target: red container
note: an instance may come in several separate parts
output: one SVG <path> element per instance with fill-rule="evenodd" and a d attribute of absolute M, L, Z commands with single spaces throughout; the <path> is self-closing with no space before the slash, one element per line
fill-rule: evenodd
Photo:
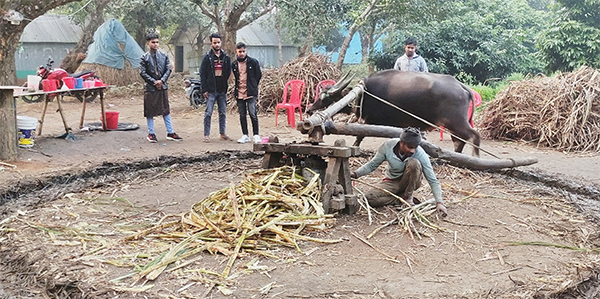
<path fill-rule="evenodd" d="M 118 127 L 118 122 L 119 112 L 117 111 L 105 111 L 106 119 L 106 124 L 107 130 L 116 130 Z"/>
<path fill-rule="evenodd" d="M 101 87 L 105 86 L 105 85 L 101 79 L 94 79 L 95 85 L 95 87 Z"/>
<path fill-rule="evenodd" d="M 57 84 L 56 80 L 50 79 L 44 79 L 43 81 L 42 79 L 43 90 L 44 92 L 55 91 L 57 90 Z"/>
<path fill-rule="evenodd" d="M 74 89 L 75 85 L 75 78 L 71 77 L 64 77 L 62 80 L 66 86 L 70 89 Z"/>

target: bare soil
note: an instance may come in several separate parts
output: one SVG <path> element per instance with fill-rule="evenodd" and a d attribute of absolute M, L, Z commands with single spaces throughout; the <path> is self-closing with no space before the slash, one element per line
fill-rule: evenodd
<path fill-rule="evenodd" d="M 147 143 L 141 96 L 135 92 L 109 93 L 106 99 L 109 109 L 120 111 L 119 121 L 138 123 L 142 128 L 136 131 L 78 132 L 81 103 L 74 99 L 65 99 L 64 109 L 68 124 L 75 129 L 76 141 L 53 138 L 65 132 L 54 102 L 50 103 L 43 130 L 33 150 L 21 149 L 16 169 L 0 169 L 0 193 L 4 202 L 0 210 L 0 298 L 368 298 L 550 298 L 592 298 L 599 293 L 593 275 L 599 260 L 598 194 L 598 186 L 600 157 L 595 153 L 564 153 L 520 143 L 483 140 L 482 146 L 502 157 L 538 157 L 539 163 L 513 171 L 475 172 L 439 163 L 435 165 L 449 209 L 448 218 L 429 217 L 438 230 L 414 224 L 421 237 L 410 235 L 402 226 L 390 225 L 365 242 L 367 235 L 396 217 L 399 212 L 395 207 L 385 207 L 369 213 L 364 208 L 354 215 L 337 214 L 335 225 L 327 230 L 309 232 L 314 237 L 343 240 L 335 245 L 301 241 L 299 252 L 293 248 L 275 247 L 268 252 L 276 258 L 250 254 L 243 254 L 234 265 L 234 277 L 225 281 L 212 274 L 222 272 L 229 257 L 219 254 L 200 253 L 185 267 L 163 273 L 156 281 L 134 281 L 130 278 L 116 279 L 133 272 L 173 246 L 173 242 L 152 238 L 123 242 L 127 234 L 158 222 L 164 215 L 184 213 L 210 193 L 240 181 L 244 173 L 260 168 L 260 154 L 251 154 L 252 145 L 219 140 L 217 115 L 213 113 L 212 142 L 203 143 L 203 111 L 191 109 L 181 91 L 174 90 L 170 93 L 175 131 L 185 139 L 181 142 L 166 141 L 162 120 L 156 120 L 159 143 Z M 262 135 L 277 135 L 282 142 L 302 141 L 303 135 L 284 125 L 285 115 L 275 124 L 274 115 L 259 115 Z M 43 105 L 18 102 L 18 114 L 39 117 Z M 241 135 L 237 113 L 228 113 L 227 133 L 235 140 Z M 98 101 L 87 106 L 86 122 L 98 122 L 100 109 Z M 366 138 L 360 149 L 374 151 L 384 139 Z M 440 133 L 430 132 L 427 139 L 445 148 L 452 148 L 449 139 L 438 141 Z M 428 186 L 423 186 L 416 196 L 422 199 L 432 198 Z M 352 159 L 352 169 L 367 161 L 366 157 Z M 352 144 L 352 137 L 326 136 L 327 144 L 342 137 Z M 382 176 L 379 170 L 365 180 L 375 182 Z"/>

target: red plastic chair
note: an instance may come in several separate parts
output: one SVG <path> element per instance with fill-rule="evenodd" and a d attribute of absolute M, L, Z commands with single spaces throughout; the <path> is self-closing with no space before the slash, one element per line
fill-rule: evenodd
<path fill-rule="evenodd" d="M 474 97 L 474 104 L 475 108 L 479 106 L 482 102 L 482 98 L 480 94 L 474 90 L 472 90 Z M 468 118 L 470 118 L 470 123 L 471 127 L 474 127 L 473 118 L 472 120 L 473 108 L 473 104 L 470 104 L 468 112 Z M 443 139 L 443 130 L 440 130 L 440 141 L 444 140 Z M 444 129 L 444 127 L 440 127 L 443 129 Z"/>
<path fill-rule="evenodd" d="M 325 80 L 323 80 L 317 83 L 315 90 L 315 95 L 313 100 L 307 105 L 306 109 L 309 109 L 312 105 L 314 103 L 319 99 L 321 89 L 332 86 L 336 84 L 336 82 L 335 80 L 327 79 Z"/>
<path fill-rule="evenodd" d="M 277 127 L 278 111 L 281 109 L 286 109 L 287 113 L 288 124 L 291 126 L 295 126 L 295 110 L 298 109 L 300 116 L 300 120 L 302 120 L 302 110 L 301 106 L 304 93 L 305 89 L 305 84 L 303 80 L 291 80 L 285 84 L 283 93 L 282 102 L 276 105 L 276 125 Z"/>

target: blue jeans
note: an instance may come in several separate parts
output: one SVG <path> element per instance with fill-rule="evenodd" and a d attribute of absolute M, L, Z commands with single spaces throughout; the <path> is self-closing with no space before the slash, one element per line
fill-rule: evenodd
<path fill-rule="evenodd" d="M 170 115 L 170 114 L 166 115 L 163 115 L 163 118 L 167 131 L 168 134 L 172 134 L 174 132 L 173 130 L 172 121 Z M 155 134 L 154 127 L 154 121 L 153 117 L 148 117 L 147 119 L 148 133 L 151 134 Z"/>
<path fill-rule="evenodd" d="M 259 135 L 259 128 L 258 123 L 256 101 L 257 103 L 256 97 L 252 97 L 252 98 L 244 100 L 239 99 L 237 100 L 238 110 L 240 117 L 240 122 L 243 135 L 248 135 L 248 127 L 246 113 L 247 110 L 251 120 L 253 131 L 253 135 Z"/>
<path fill-rule="evenodd" d="M 204 118 L 204 136 L 210 136 L 211 121 L 212 113 L 214 108 L 215 100 L 218 106 L 219 122 L 219 131 L 221 135 L 226 135 L 226 107 L 227 103 L 226 96 L 226 92 L 215 92 L 213 93 L 209 93 L 208 96 Z"/>

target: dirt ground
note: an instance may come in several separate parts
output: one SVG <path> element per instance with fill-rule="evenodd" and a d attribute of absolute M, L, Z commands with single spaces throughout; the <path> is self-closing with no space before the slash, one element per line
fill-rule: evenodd
<path fill-rule="evenodd" d="M 85 171 L 98 172 L 98 177 L 81 177 L 66 184 L 48 184 L 4 204 L 0 221 L 0 254 L 5 262 L 0 267 L 0 298 L 67 298 L 64 294 L 85 294 L 76 298 L 318 298 L 540 298 L 576 285 L 597 269 L 599 240 L 598 215 L 592 207 L 597 205 L 599 155 L 564 153 L 520 143 L 483 140 L 482 147 L 502 157 L 536 157 L 540 163 L 518 169 L 524 172 L 544 175 L 590 187 L 592 191 L 580 194 L 534 182 L 522 181 L 503 173 L 474 172 L 439 163 L 436 167 L 450 214 L 447 218 L 429 217 L 440 230 L 415 225 L 422 238 L 412 237 L 399 225 L 391 225 L 364 242 L 368 234 L 398 216 L 396 208 L 385 207 L 368 214 L 364 208 L 355 215 L 338 215 L 332 229 L 309 233 L 315 237 L 343 240 L 335 244 L 322 244 L 305 241 L 300 243 L 301 253 L 292 248 L 274 248 L 269 252 L 278 259 L 248 254 L 241 256 L 234 266 L 235 279 L 220 281 L 211 272 L 221 273 L 229 257 L 202 253 L 187 266 L 163 274 L 154 282 L 133 283 L 130 277 L 111 282 L 146 264 L 174 244 L 149 238 L 134 242 L 121 242 L 126 233 L 156 223 L 163 215 L 183 213 L 211 192 L 240 181 L 244 173 L 259 168 L 261 158 L 248 155 L 253 145 L 218 140 L 217 114 L 213 115 L 212 142 L 204 144 L 202 128 L 203 110 L 191 110 L 181 90 L 170 93 L 175 131 L 185 139 L 181 142 L 166 141 L 162 120 L 156 120 L 158 143 L 147 143 L 141 96 L 136 93 L 109 93 L 106 98 L 108 109 L 120 112 L 119 121 L 138 123 L 141 128 L 134 131 L 78 132 L 81 104 L 75 99 L 65 99 L 64 109 L 68 124 L 75 130 L 76 141 L 67 141 L 53 137 L 65 133 L 55 103 L 50 103 L 43 130 L 33 150 L 20 149 L 16 170 L 7 167 L 0 169 L 0 190 L 8 190 L 55 175 L 67 176 Z M 281 142 L 302 141 L 300 133 L 284 125 L 285 115 L 275 127 L 274 115 L 260 115 L 261 135 L 278 136 Z M 42 105 L 18 102 L 18 115 L 40 117 Z M 236 140 L 241 135 L 237 113 L 228 113 L 227 134 Z M 87 106 L 86 122 L 98 122 L 100 107 L 97 101 Z M 366 138 L 360 149 L 375 150 L 384 139 Z M 427 139 L 444 148 L 451 148 L 450 140 L 439 141 L 439 133 L 430 132 Z M 423 199 L 432 198 L 428 187 L 424 185 L 416 196 Z M 157 166 L 135 169 L 138 161 L 154 161 Z M 344 137 L 351 144 L 353 137 L 326 136 L 327 144 Z M 365 157 L 352 160 L 352 169 L 365 162 Z M 110 167 L 128 169 L 121 172 L 101 173 Z M 379 172 L 365 179 L 372 183 L 380 176 Z M 173 156 L 181 160 L 165 164 L 164 160 Z"/>

